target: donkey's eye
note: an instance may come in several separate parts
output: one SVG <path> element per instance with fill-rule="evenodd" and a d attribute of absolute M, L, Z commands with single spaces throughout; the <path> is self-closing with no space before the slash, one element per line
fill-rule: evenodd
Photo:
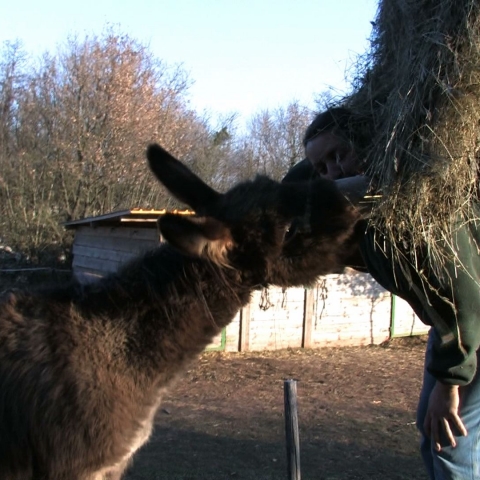
<path fill-rule="evenodd" d="M 294 237 L 297 232 L 298 228 L 298 226 L 297 222 L 293 222 L 290 224 L 286 225 L 285 230 L 284 236 L 284 240 L 285 242 Z"/>

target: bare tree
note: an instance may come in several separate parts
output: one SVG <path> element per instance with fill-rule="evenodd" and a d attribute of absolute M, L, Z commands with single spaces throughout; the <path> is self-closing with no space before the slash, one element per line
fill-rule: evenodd
<path fill-rule="evenodd" d="M 150 187 L 143 161 L 145 145 L 156 140 L 180 157 L 195 149 L 199 139 L 210 135 L 205 121 L 188 108 L 187 93 L 190 81 L 181 66 L 169 66 L 152 56 L 147 47 L 129 37 L 107 29 L 102 35 L 81 39 L 72 36 L 55 55 L 45 54 L 34 68 L 30 65 L 23 74 L 21 86 L 16 79 L 20 56 L 18 47 L 8 49 L 0 66 L 0 76 L 2 80 L 0 130 L 2 144 L 0 192 L 3 231 L 15 236 L 13 243 L 28 245 L 30 249 L 39 249 L 42 244 L 60 242 L 62 234 L 58 224 L 63 220 L 102 213 L 123 207 L 168 205 L 170 196 L 160 187 Z M 29 232 L 23 231 L 21 225 L 29 225 Z"/>
<path fill-rule="evenodd" d="M 99 214 L 122 208 L 141 207 L 167 208 L 179 205 L 161 186 L 151 186 L 143 161 L 145 146 L 153 140 L 184 160 L 192 170 L 206 178 L 217 190 L 224 190 L 239 180 L 262 173 L 279 178 L 303 156 L 302 135 L 310 119 L 310 111 L 296 102 L 277 110 L 260 112 L 251 119 L 246 132 L 239 133 L 235 115 L 220 119 L 213 128 L 208 120 L 189 108 L 188 95 L 190 80 L 181 65 L 168 65 L 153 56 L 148 47 L 108 27 L 100 36 L 72 36 L 54 53 L 46 53 L 35 63 L 29 62 L 19 43 L 6 43 L 0 56 L 0 232 L 11 244 L 32 254 L 66 241 L 60 223 L 65 220 Z"/>
<path fill-rule="evenodd" d="M 239 154 L 244 166 L 250 175 L 254 172 L 264 173 L 278 179 L 282 177 L 288 169 L 303 158 L 302 136 L 311 119 L 311 111 L 306 107 L 301 105 L 297 102 L 293 102 L 285 107 L 280 107 L 273 111 L 265 110 L 254 115 L 249 123 L 246 135 L 242 138 Z"/>
<path fill-rule="evenodd" d="M 5 42 L 0 53 L 0 154 L 4 156 L 11 154 L 15 147 L 15 140 L 17 124 L 16 119 L 16 112 L 18 108 L 18 93 L 23 90 L 25 77 L 24 74 L 24 69 L 26 61 L 26 55 L 20 42 Z"/>

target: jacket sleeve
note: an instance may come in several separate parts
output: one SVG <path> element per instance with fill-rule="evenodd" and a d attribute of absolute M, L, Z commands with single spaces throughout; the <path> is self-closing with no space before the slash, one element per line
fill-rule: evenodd
<path fill-rule="evenodd" d="M 434 376 L 444 383 L 463 385 L 468 384 L 474 377 L 477 367 L 477 352 L 480 346 L 480 260 L 479 247 L 480 225 L 475 221 L 460 224 L 453 238 L 452 246 L 445 246 L 446 251 L 450 254 L 442 289 L 446 298 L 444 303 L 451 301 L 453 308 L 444 307 L 444 320 L 449 322 L 451 331 L 450 338 L 440 338 L 434 345 L 432 360 L 427 367 Z M 447 316 L 452 309 L 451 318 Z M 438 327 L 437 332 L 442 333 Z"/>
<path fill-rule="evenodd" d="M 377 233 L 371 227 L 367 228 L 361 247 L 361 252 L 369 272 L 383 287 L 407 301 L 421 320 L 425 323 L 434 327 L 437 333 L 431 359 L 427 365 L 428 371 L 442 383 L 460 385 L 465 385 L 471 382 L 477 370 L 477 358 L 476 353 L 480 345 L 480 281 L 479 226 L 473 222 L 467 223 L 460 223 L 450 246 L 444 245 L 446 256 L 444 272 L 441 279 L 428 269 L 426 261 L 422 277 L 413 266 L 405 261 L 400 263 L 391 246 Z"/>

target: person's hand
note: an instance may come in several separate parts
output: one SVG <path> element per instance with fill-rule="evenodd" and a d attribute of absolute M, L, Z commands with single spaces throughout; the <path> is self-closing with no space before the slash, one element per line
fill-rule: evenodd
<path fill-rule="evenodd" d="M 431 393 L 424 423 L 424 430 L 427 436 L 433 439 L 437 451 L 441 450 L 441 442 L 442 430 L 452 447 L 456 447 L 456 442 L 454 433 L 466 436 L 467 431 L 459 415 L 459 407 L 460 401 L 459 386 L 442 384 L 441 382 L 437 381 L 435 386 Z"/>

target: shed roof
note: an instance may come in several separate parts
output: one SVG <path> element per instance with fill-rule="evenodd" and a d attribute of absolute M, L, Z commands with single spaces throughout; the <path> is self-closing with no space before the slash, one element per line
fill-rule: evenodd
<path fill-rule="evenodd" d="M 117 211 L 97 216 L 86 217 L 82 219 L 74 220 L 63 223 L 63 226 L 68 229 L 74 229 L 81 226 L 104 226 L 102 225 L 116 226 L 124 224 L 130 224 L 134 223 L 138 226 L 147 226 L 152 223 L 155 223 L 160 216 L 166 213 L 172 213 L 180 215 L 192 215 L 195 213 L 190 210 L 173 210 L 161 209 L 163 210 L 149 209 L 134 208 L 132 209 Z"/>

